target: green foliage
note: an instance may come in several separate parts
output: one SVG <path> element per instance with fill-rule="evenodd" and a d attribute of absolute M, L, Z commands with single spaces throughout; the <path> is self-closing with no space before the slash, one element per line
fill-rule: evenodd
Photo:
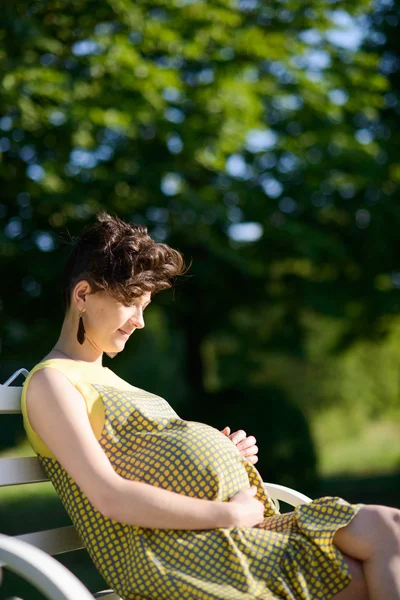
<path fill-rule="evenodd" d="M 334 319 L 336 353 L 366 339 L 379 340 L 391 330 L 391 316 L 398 312 L 398 229 L 400 221 L 398 202 L 398 78 L 386 54 L 398 55 L 398 40 L 389 18 L 396 9 L 359 0 L 350 3 L 312 0 L 305 5 L 294 0 L 260 3 L 232 2 L 103 0 L 24 1 L 6 5 L 0 37 L 1 94 L 0 176 L 3 182 L 0 209 L 0 278 L 8 284 L 1 290 L 1 344 L 9 362 L 0 366 L 3 381 L 9 374 L 10 365 L 39 361 L 56 338 L 62 317 L 60 267 L 68 252 L 68 235 L 76 236 L 101 207 L 125 219 L 146 224 L 153 238 L 181 249 L 192 266 L 188 280 L 177 285 L 174 303 L 167 294 L 159 299 L 164 342 L 160 343 L 156 317 L 143 337 L 137 337 L 136 360 L 115 364 L 146 387 L 163 388 L 172 404 L 177 380 L 176 403 L 207 399 L 205 383 L 214 380 L 215 392 L 236 384 L 240 373 L 244 387 L 258 377 L 257 367 L 278 358 L 287 367 L 272 381 L 290 395 L 287 380 L 296 380 L 299 363 L 306 373 L 319 366 L 319 391 L 295 395 L 298 406 L 307 413 L 311 397 L 329 405 L 335 395 L 346 405 L 354 388 L 337 388 L 326 357 L 309 358 L 309 314 Z M 346 15 L 365 18 L 360 27 L 370 27 L 363 46 L 337 43 L 331 32 Z M 227 362 L 220 378 L 205 370 L 208 349 L 215 339 L 225 339 L 237 350 L 223 355 L 214 348 L 214 361 Z M 357 390 L 363 389 L 363 375 L 356 348 L 354 358 L 342 358 L 343 382 L 357 372 Z M 386 393 L 386 380 L 378 375 L 369 395 L 377 407 Z M 156 384 L 151 374 L 159 362 L 166 364 Z M 150 347 L 153 359 L 143 368 Z M 325 372 L 331 389 L 326 393 Z M 262 326 L 254 316 L 263 316 Z"/>

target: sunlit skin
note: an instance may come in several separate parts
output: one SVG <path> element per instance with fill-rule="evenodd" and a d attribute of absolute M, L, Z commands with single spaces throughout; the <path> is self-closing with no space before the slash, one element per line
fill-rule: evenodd
<path fill-rule="evenodd" d="M 46 358 L 51 358 L 59 352 L 68 356 L 74 360 L 88 362 L 102 366 L 102 359 L 103 353 L 118 353 L 124 350 L 127 341 L 136 329 L 141 329 L 145 326 L 143 313 L 151 301 L 151 294 L 146 292 L 139 297 L 133 299 L 129 305 L 124 305 L 109 294 L 101 291 L 92 294 L 90 285 L 85 279 L 76 284 L 71 296 L 71 305 L 65 316 L 60 335 L 53 349 Z M 85 330 L 85 344 L 79 344 L 76 334 L 81 312 Z M 128 335 L 123 335 L 119 330 L 125 331 Z"/>
<path fill-rule="evenodd" d="M 244 430 L 239 430 L 230 434 L 230 429 L 227 425 L 221 432 L 228 437 L 237 447 L 240 451 L 248 460 L 254 464 L 258 461 L 258 457 L 256 455 L 258 451 L 258 447 L 256 445 L 256 438 L 253 436 L 248 436 Z"/>

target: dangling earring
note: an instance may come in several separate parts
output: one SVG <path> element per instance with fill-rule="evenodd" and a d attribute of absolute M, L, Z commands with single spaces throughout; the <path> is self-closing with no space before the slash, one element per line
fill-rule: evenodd
<path fill-rule="evenodd" d="M 85 339 L 85 334 L 86 334 L 84 326 L 83 321 L 82 315 L 84 311 L 83 310 L 81 314 L 80 312 L 78 331 L 77 332 L 77 338 L 78 342 L 82 345 L 84 343 Z M 114 358 L 118 353 L 118 352 L 113 353 L 109 353 L 105 352 L 110 358 Z"/>
<path fill-rule="evenodd" d="M 82 345 L 84 343 L 85 339 L 85 329 L 84 327 L 82 315 L 84 311 L 81 313 L 80 313 L 78 330 L 77 333 L 77 338 L 78 342 Z"/>

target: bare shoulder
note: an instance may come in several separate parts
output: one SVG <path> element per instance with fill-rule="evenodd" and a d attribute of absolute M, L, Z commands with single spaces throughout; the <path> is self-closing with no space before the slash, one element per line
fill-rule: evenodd
<path fill-rule="evenodd" d="M 65 374 L 59 369 L 55 368 L 51 366 L 43 366 L 33 373 L 30 378 L 30 382 L 34 380 L 38 382 L 44 383 L 50 379 L 54 378 L 60 380 L 68 380 Z M 42 362 L 48 359 L 42 359 L 44 360 L 39 362 Z"/>
<path fill-rule="evenodd" d="M 29 421 L 32 428 L 62 466 L 82 489 L 94 506 L 104 513 L 108 513 L 108 502 L 114 488 L 118 483 L 118 476 L 95 436 L 90 422 L 84 397 L 67 376 L 57 369 L 50 367 L 43 367 L 31 375 L 26 394 L 26 408 Z"/>
<path fill-rule="evenodd" d="M 83 396 L 63 372 L 52 367 L 44 367 L 31 374 L 26 392 L 26 410 L 30 425 L 35 432 L 52 452 L 56 456 L 56 444 L 50 442 L 50 432 L 56 430 L 61 426 L 62 422 L 66 420 L 72 425 L 76 419 L 88 418 L 85 403 Z"/>
<path fill-rule="evenodd" d="M 67 390 L 70 394 L 72 390 L 76 390 L 76 398 L 80 397 L 83 398 L 73 384 L 63 372 L 52 367 L 43 367 L 31 375 L 29 379 L 29 383 L 26 394 L 26 403 L 30 405 L 34 408 L 34 405 L 40 404 L 40 398 L 44 398 L 44 402 L 51 395 L 54 401 L 59 398 L 62 402 L 62 398 L 66 396 L 66 392 Z M 35 398 L 34 402 L 31 401 Z"/>

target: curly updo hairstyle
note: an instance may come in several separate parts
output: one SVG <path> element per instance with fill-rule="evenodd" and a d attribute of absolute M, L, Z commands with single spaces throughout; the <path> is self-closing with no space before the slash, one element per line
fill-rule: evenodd
<path fill-rule="evenodd" d="M 73 247 L 64 269 L 63 280 L 63 296 L 65 313 L 69 310 L 71 303 L 71 294 L 78 281 L 87 280 L 90 284 L 93 292 L 104 291 L 125 305 L 129 305 L 133 299 L 148 291 L 153 295 L 162 290 L 172 287 L 174 278 L 185 273 L 187 269 L 182 254 L 163 243 L 156 242 L 148 235 L 146 227 L 140 224 L 127 223 L 116 216 L 112 216 L 103 210 L 96 214 L 96 222 L 85 227 L 79 237 L 73 239 Z"/>

